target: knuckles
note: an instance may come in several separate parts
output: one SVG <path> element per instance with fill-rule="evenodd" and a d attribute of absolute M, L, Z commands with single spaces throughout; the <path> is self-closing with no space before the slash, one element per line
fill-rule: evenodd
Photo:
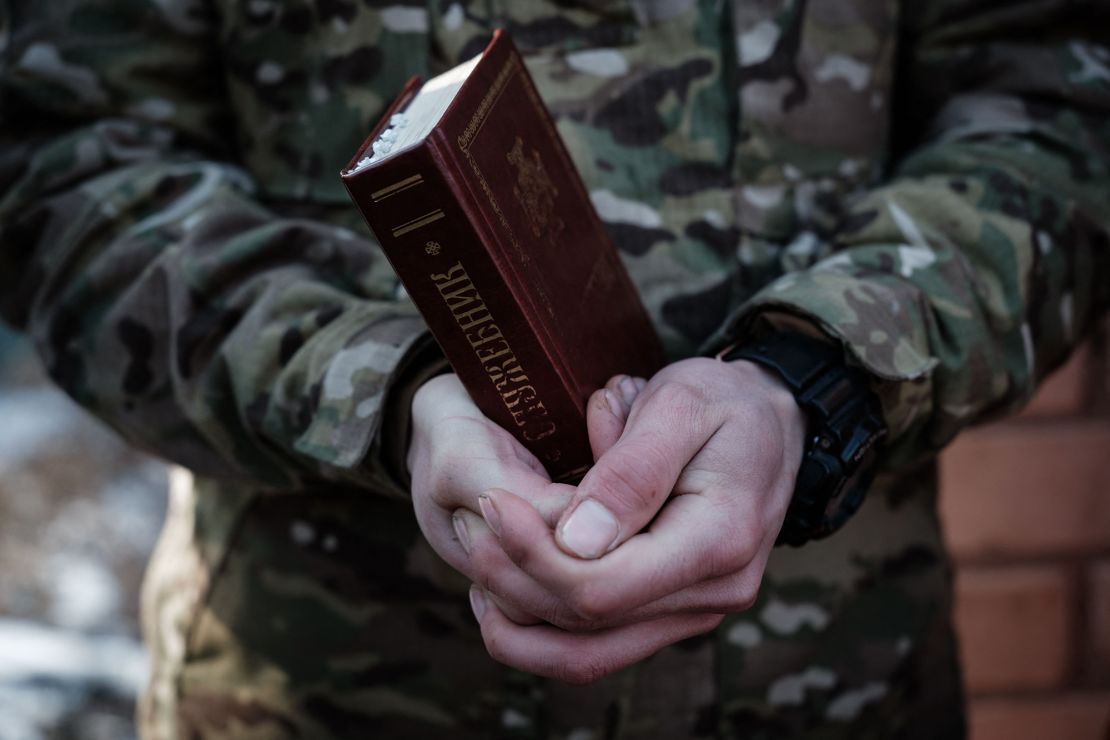
<path fill-rule="evenodd" d="M 579 629 L 595 629 L 600 625 L 610 622 L 616 615 L 619 605 L 615 604 L 608 590 L 591 580 L 586 580 L 572 588 L 567 595 L 566 600 L 568 606 L 577 618 Z"/>
<path fill-rule="evenodd" d="M 704 418 L 710 401 L 704 389 L 688 382 L 673 380 L 662 383 L 653 390 L 648 401 L 653 412 L 674 420 L 676 426 L 685 429 L 699 429 Z"/>
<path fill-rule="evenodd" d="M 744 579 L 732 587 L 727 595 L 727 613 L 739 613 L 748 611 L 754 606 L 757 600 L 760 584 L 759 580 Z"/>
<path fill-rule="evenodd" d="M 731 532 L 716 548 L 708 550 L 707 557 L 717 559 L 713 564 L 716 571 L 708 575 L 713 576 L 739 572 L 744 569 L 758 556 L 760 545 L 765 534 L 758 523 L 747 519 L 732 523 Z"/>
<path fill-rule="evenodd" d="M 521 570 L 525 572 L 531 572 L 534 556 L 532 548 L 532 543 L 521 538 L 518 533 L 507 523 L 502 523 L 502 534 L 499 541 L 499 545 L 507 557 Z"/>
<path fill-rule="evenodd" d="M 614 672 L 620 667 L 586 651 L 568 651 L 571 657 L 565 662 L 561 661 L 550 668 L 550 675 L 557 680 L 573 685 L 586 685 L 594 683 Z"/>
<path fill-rule="evenodd" d="M 483 641 L 488 655 L 494 660 L 505 665 L 513 667 L 521 667 L 516 664 L 514 655 L 507 648 L 505 641 L 498 630 L 483 630 Z"/>
<path fill-rule="evenodd" d="M 457 461 L 442 461 L 438 464 L 433 466 L 425 482 L 426 488 L 432 501 L 440 507 L 449 508 L 455 497 L 455 484 L 458 476 Z"/>
<path fill-rule="evenodd" d="M 653 471 L 657 466 L 654 462 L 659 457 L 649 452 L 643 452 L 639 456 L 643 463 L 634 467 L 607 465 L 594 467 L 595 472 L 590 481 L 591 496 L 603 502 L 606 507 L 620 514 L 626 512 L 649 512 L 653 510 L 660 489 L 659 476 Z"/>
<path fill-rule="evenodd" d="M 554 657 L 543 658 L 537 666 L 533 660 L 525 660 L 509 646 L 509 642 L 497 630 L 490 630 L 483 638 L 487 653 L 493 660 L 508 666 L 540 674 L 572 685 L 584 685 L 596 682 L 611 673 L 619 667 L 588 649 L 556 650 Z"/>
<path fill-rule="evenodd" d="M 500 595 L 504 592 L 501 582 L 501 569 L 498 560 L 490 547 L 479 543 L 472 543 L 471 549 L 468 555 L 474 581 L 481 589 Z"/>

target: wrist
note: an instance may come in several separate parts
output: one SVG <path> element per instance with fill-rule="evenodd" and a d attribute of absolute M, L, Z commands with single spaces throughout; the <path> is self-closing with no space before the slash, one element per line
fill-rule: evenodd
<path fill-rule="evenodd" d="M 437 373 L 423 379 L 412 393 L 409 408 L 410 423 L 405 446 L 404 462 L 407 475 L 411 476 L 416 464 L 416 458 L 427 436 L 431 421 L 443 407 L 457 403 L 457 377 L 450 373 L 450 367 L 445 364 Z M 465 409 L 459 413 L 465 415 Z"/>
<path fill-rule="evenodd" d="M 379 430 L 384 465 L 391 478 L 407 491 L 411 483 L 411 467 L 410 452 L 412 445 L 415 396 L 428 380 L 451 369 L 438 346 L 432 339 L 430 334 L 424 334 L 399 361 L 382 403 L 382 421 L 380 430 L 388 430 L 389 434 L 382 434 Z"/>
<path fill-rule="evenodd" d="M 878 445 L 886 434 L 880 406 L 864 372 L 845 363 L 840 347 L 802 335 L 787 333 L 773 335 L 722 351 L 717 358 L 729 362 L 746 359 L 773 373 L 790 391 L 805 417 L 805 443 L 790 505 L 779 539 L 780 543 L 799 545 L 809 540 L 827 536 L 842 526 L 861 504 L 875 469 Z"/>
<path fill-rule="evenodd" d="M 795 475 L 802 459 L 807 431 L 807 417 L 790 387 L 775 373 L 760 365 L 745 359 L 726 361 L 727 365 L 743 375 L 745 382 L 761 389 L 769 410 L 777 421 L 783 437 L 783 459 L 790 462 L 790 472 Z"/>

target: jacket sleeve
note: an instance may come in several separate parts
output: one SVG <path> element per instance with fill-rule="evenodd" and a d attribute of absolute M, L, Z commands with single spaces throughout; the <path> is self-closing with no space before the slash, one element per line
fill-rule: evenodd
<path fill-rule="evenodd" d="M 244 79 L 259 81 L 308 72 L 265 62 L 246 70 L 227 67 L 234 54 L 208 4 L 136 0 L 55 2 L 0 0 L 0 112 L 0 317 L 31 335 L 50 374 L 69 394 L 135 444 L 203 474 L 290 489 L 327 479 L 403 494 L 383 462 L 380 431 L 385 402 L 432 352 L 424 327 L 375 244 L 354 231 L 297 214 L 297 205 L 263 197 L 264 159 L 252 156 L 251 132 L 240 129 L 236 107 L 260 102 L 233 95 Z M 359 35 L 367 44 L 409 49 L 410 59 L 391 64 L 322 66 L 361 75 L 361 95 L 337 111 L 372 123 L 406 76 L 425 60 L 423 33 L 393 36 L 370 10 Z M 325 158 L 307 166 L 338 168 Z M 279 109 L 290 101 L 261 100 Z"/>
<path fill-rule="evenodd" d="M 1095 3 L 1034 2 L 976 3 L 954 2 L 903 3 L 901 64 L 896 79 L 899 107 L 894 121 L 902 149 L 887 180 L 852 203 L 834 240 L 835 253 L 806 271 L 785 275 L 735 312 L 716 342 L 721 344 L 788 317 L 805 319 L 844 344 L 849 356 L 874 376 L 890 431 L 887 465 L 901 465 L 935 452 L 967 424 L 1015 409 L 1031 396 L 1037 382 L 1063 361 L 1110 300 L 1110 50 L 1106 44 L 1107 12 Z"/>

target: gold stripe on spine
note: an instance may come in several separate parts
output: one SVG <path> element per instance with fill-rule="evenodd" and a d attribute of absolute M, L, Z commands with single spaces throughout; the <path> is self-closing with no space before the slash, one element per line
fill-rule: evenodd
<path fill-rule="evenodd" d="M 379 202 L 385 199 L 403 191 L 422 184 L 424 179 L 421 174 L 417 174 L 401 180 L 386 187 L 372 192 L 371 197 L 373 202 Z"/>
<path fill-rule="evenodd" d="M 435 209 L 435 210 L 393 228 L 392 233 L 394 237 L 398 237 L 446 217 L 441 209 Z"/>

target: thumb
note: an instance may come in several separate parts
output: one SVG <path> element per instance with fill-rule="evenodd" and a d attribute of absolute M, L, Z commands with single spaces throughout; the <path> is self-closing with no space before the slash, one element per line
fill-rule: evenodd
<path fill-rule="evenodd" d="M 625 375 L 616 375 L 609 380 L 604 387 L 594 392 L 587 403 L 587 429 L 594 460 L 597 460 L 616 443 L 624 430 L 625 424 L 633 403 L 646 384 L 646 379 Z"/>
<path fill-rule="evenodd" d="M 569 554 L 588 559 L 598 558 L 627 540 L 650 522 L 669 497 L 681 473 L 715 429 L 705 430 L 670 398 L 673 394 L 657 394 L 640 399 L 635 413 L 628 418 L 622 435 L 597 461 L 583 479 L 556 529 L 556 541 Z"/>

